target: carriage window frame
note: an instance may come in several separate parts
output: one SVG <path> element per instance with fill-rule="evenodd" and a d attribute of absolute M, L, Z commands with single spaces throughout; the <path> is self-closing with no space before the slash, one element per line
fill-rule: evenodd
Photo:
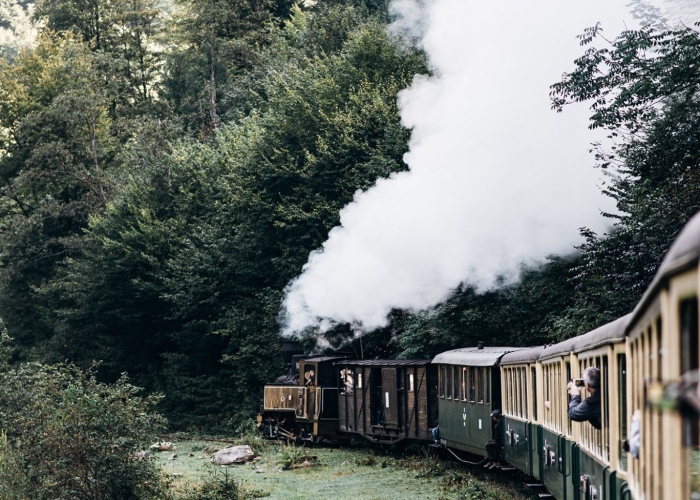
<path fill-rule="evenodd" d="M 438 397 L 441 398 L 445 398 L 445 365 L 439 365 L 438 374 Z"/>

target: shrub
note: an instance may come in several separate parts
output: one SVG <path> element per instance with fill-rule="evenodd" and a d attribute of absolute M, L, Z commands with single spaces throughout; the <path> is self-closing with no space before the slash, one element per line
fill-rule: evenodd
<path fill-rule="evenodd" d="M 228 475 L 228 470 L 221 474 L 213 473 L 210 477 L 203 481 L 201 485 L 193 488 L 188 488 L 179 495 L 176 500 L 243 500 L 248 495 L 242 495 L 235 480 Z"/>
<path fill-rule="evenodd" d="M 112 385 L 97 382 L 93 370 L 84 372 L 73 366 L 65 365 L 47 366 L 33 363 L 9 367 L 0 365 L 0 429 L 3 433 L 0 443 L 0 499 L 70 500 L 134 500 L 161 499 L 167 496 L 167 488 L 153 460 L 136 460 L 136 454 L 154 440 L 157 431 L 163 427 L 164 419 L 153 412 L 157 397 L 138 397 L 139 389 L 130 384 L 125 376 Z"/>

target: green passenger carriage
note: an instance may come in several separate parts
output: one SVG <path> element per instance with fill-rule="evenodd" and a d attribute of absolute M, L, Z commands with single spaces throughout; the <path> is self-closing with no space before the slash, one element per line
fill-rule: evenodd
<path fill-rule="evenodd" d="M 504 354 L 521 349 L 508 347 L 484 347 L 481 343 L 476 347 L 451 350 L 438 355 L 432 360 L 438 369 L 438 414 L 441 443 L 450 448 L 485 456 L 484 444 L 492 438 L 491 411 L 501 408 L 501 381 L 498 365 L 499 361 Z"/>

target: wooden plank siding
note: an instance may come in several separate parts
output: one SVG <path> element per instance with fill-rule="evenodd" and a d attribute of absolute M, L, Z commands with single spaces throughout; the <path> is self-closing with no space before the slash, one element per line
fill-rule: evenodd
<path fill-rule="evenodd" d="M 344 379 L 339 382 L 339 431 L 346 433 L 355 433 L 372 441 L 389 443 L 408 438 L 427 441 L 432 439 L 431 428 L 434 424 L 437 409 L 436 394 L 436 387 L 431 389 L 431 384 L 436 386 L 437 377 L 434 368 L 426 361 L 422 364 L 408 361 L 402 366 L 402 360 L 386 360 L 384 367 L 381 360 L 363 361 L 354 360 L 342 363 L 339 369 L 352 372 L 353 382 L 351 389 Z"/>

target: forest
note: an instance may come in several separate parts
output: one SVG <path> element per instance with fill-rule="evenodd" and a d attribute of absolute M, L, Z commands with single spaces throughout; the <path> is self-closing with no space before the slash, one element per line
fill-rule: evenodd
<path fill-rule="evenodd" d="M 0 3 L 0 26 L 4 32 L 0 63 L 0 317 L 3 323 L 4 370 L 50 372 L 59 377 L 87 377 L 85 384 L 118 384 L 109 390 L 130 393 L 132 385 L 144 388 L 146 400 L 166 418 L 169 430 L 232 433 L 256 414 L 264 384 L 281 372 L 279 314 L 285 286 L 298 275 L 310 252 L 320 247 L 354 193 L 407 168 L 403 160 L 411 133 L 400 122 L 396 96 L 418 74 L 431 74 L 424 52 L 387 32 L 391 13 L 385 0 L 328 0 L 298 4 L 287 0 L 183 0 L 171 5 L 152 0 L 41 0 L 36 4 Z M 464 284 L 444 303 L 426 312 L 392 311 L 390 325 L 353 341 L 347 324 L 324 334 L 331 347 L 367 357 L 421 358 L 484 339 L 492 345 L 537 345 L 581 334 L 631 311 L 650 282 L 667 249 L 686 221 L 700 209 L 700 31 L 697 25 L 671 26 L 647 11 L 647 22 L 598 48 L 599 27 L 581 27 L 581 56 L 550 92 L 553 113 L 577 101 L 590 105 L 590 127 L 603 129 L 613 140 L 613 149 L 593 146 L 592 165 L 611 179 L 604 191 L 618 206 L 605 235 L 581 227 L 580 244 L 565 255 L 551 255 L 537 266 L 522 266 L 520 279 L 484 293 Z M 21 43 L 21 33 L 37 30 L 33 43 Z"/>

